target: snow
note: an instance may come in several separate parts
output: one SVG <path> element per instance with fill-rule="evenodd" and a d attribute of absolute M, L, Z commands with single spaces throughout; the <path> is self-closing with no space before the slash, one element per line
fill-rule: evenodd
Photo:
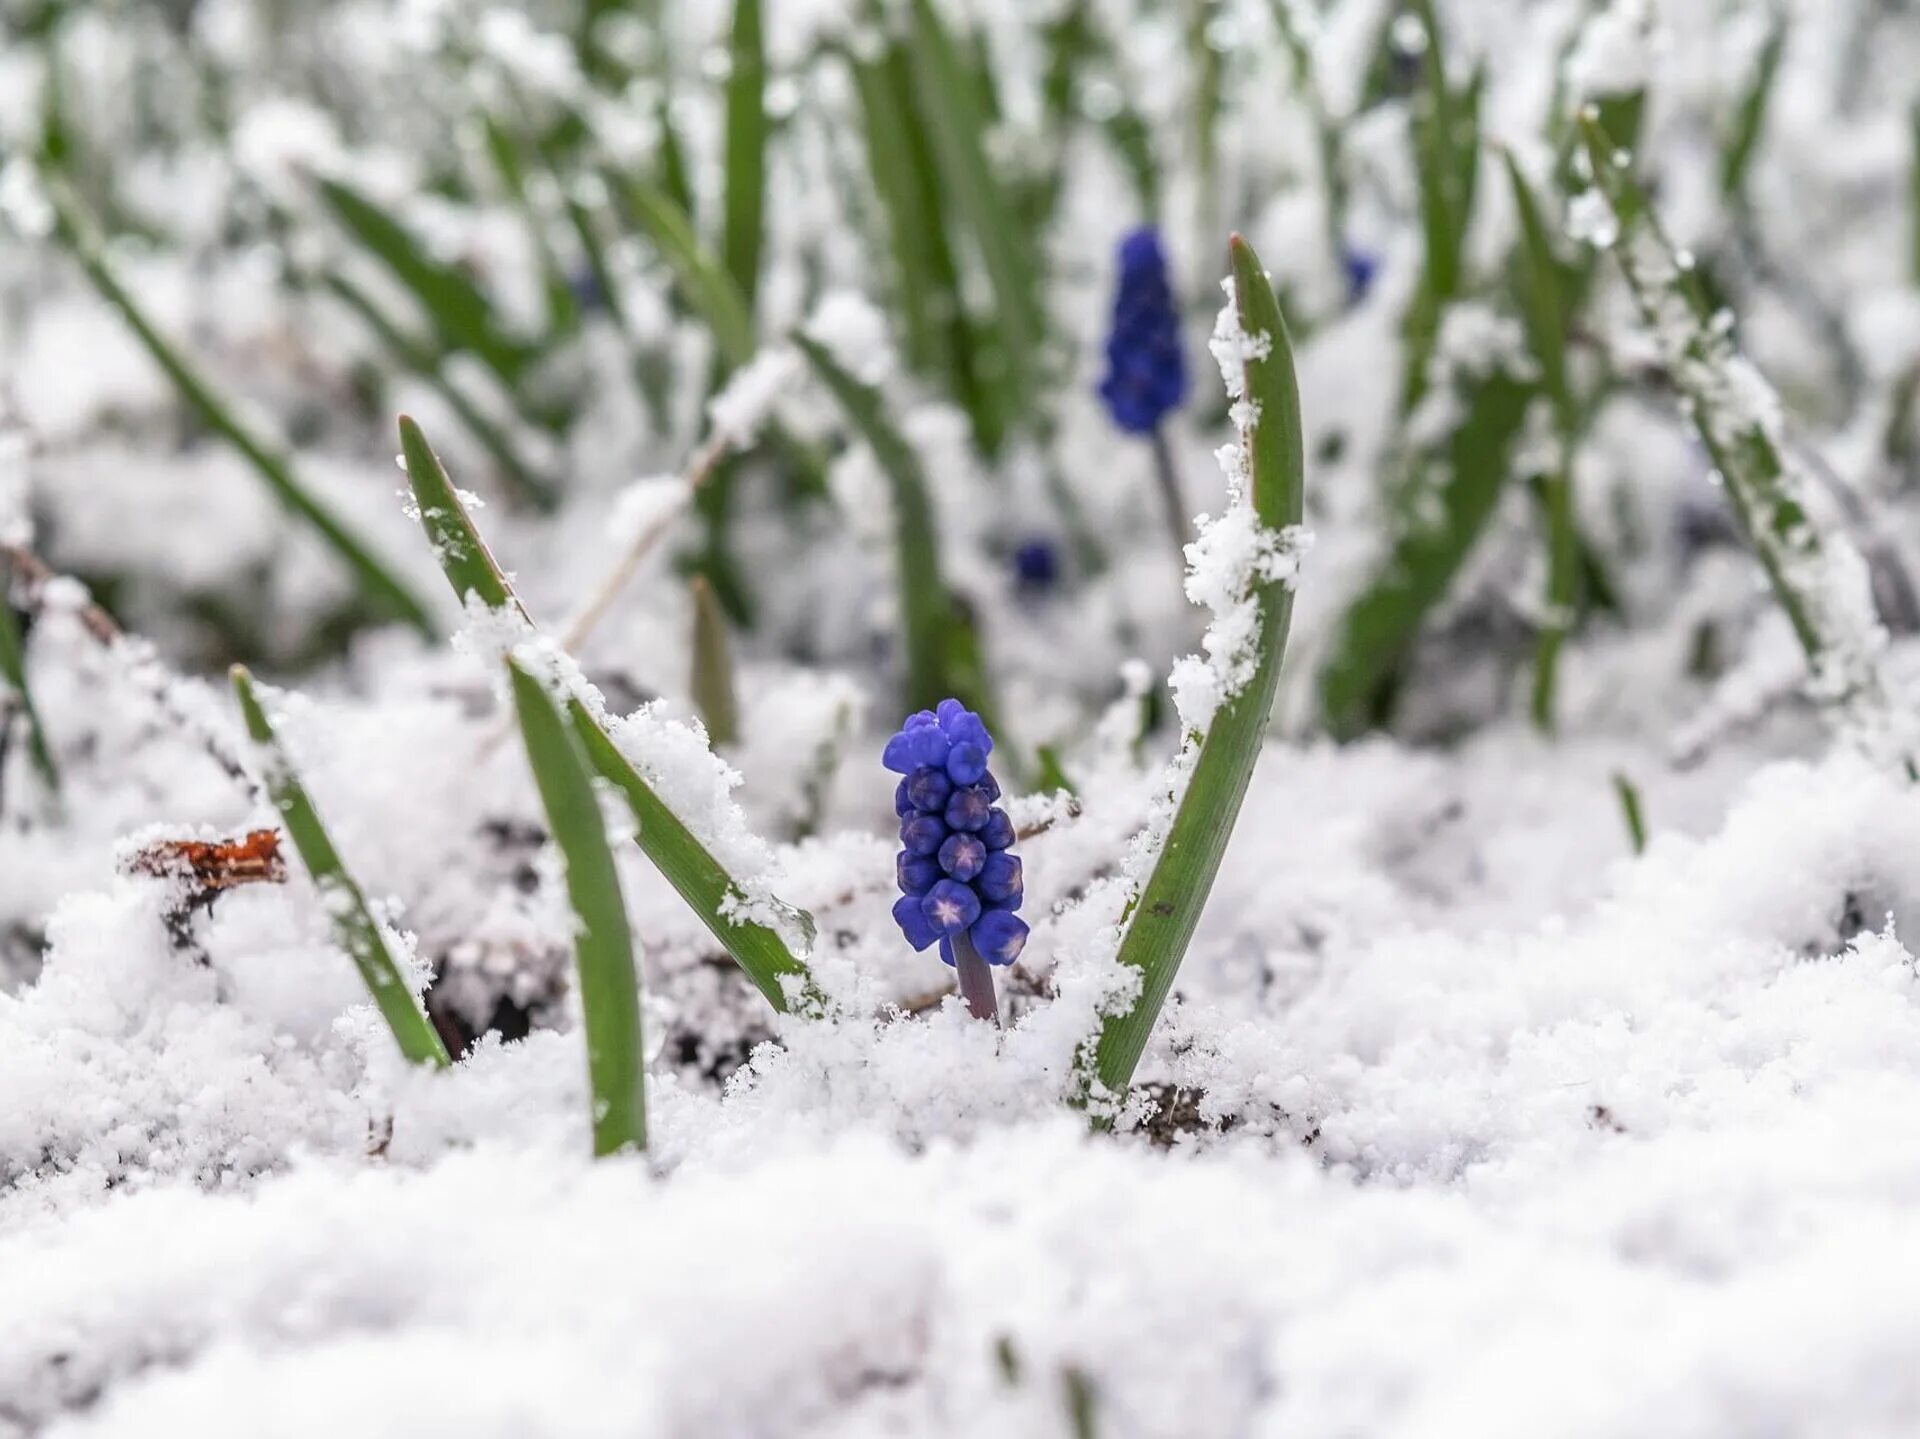
<path fill-rule="evenodd" d="M 1427 398 L 1400 403 L 1423 237 L 1407 117 L 1425 35 L 1382 0 L 1286 5 L 1311 49 L 1303 86 L 1260 3 L 1222 3 L 1204 27 L 1161 0 L 931 0 L 995 90 L 985 150 L 1047 324 L 1024 362 L 1039 410 L 983 447 L 946 371 L 958 344 L 1006 417 L 998 287 L 967 199 L 939 182 L 959 304 L 916 333 L 847 58 L 878 59 L 914 7 L 767 0 L 768 180 L 752 357 L 721 381 L 699 299 L 622 214 L 621 173 L 659 179 L 668 135 L 681 147 L 697 238 L 726 265 L 728 4 L 604 17 L 602 77 L 575 46 L 577 8 L 453 0 L 330 0 L 265 20 L 239 0 L 203 0 L 190 17 L 83 3 L 0 54 L 0 574 L 24 627 L 28 686 L 62 776 L 56 794 L 33 768 L 11 685 L 0 680 L 0 1439 L 52 1436 L 1225 1436 L 1907 1436 L 1920 1426 L 1920 790 L 1906 775 L 1920 646 L 1898 590 L 1920 561 L 1911 383 L 1920 359 L 1910 108 L 1920 29 L 1910 8 L 1797 0 L 1742 201 L 1721 194 L 1720 157 L 1773 12 L 1672 0 L 1437 0 L 1449 77 L 1485 72 L 1482 135 L 1521 156 L 1565 248 L 1578 434 L 1561 437 L 1537 398 L 1494 518 L 1406 656 L 1390 724 L 1346 745 L 1327 738 L 1317 690 L 1355 595 L 1380 575 L 1404 498 L 1480 376 L 1537 380 L 1510 266 L 1518 228 L 1484 143 L 1459 298 L 1433 319 Z M 947 584 L 978 632 L 1033 937 L 999 979 L 1003 1029 L 972 1021 L 942 963 L 901 943 L 883 743 L 904 710 L 892 503 L 874 457 L 791 343 L 800 332 L 873 387 L 925 470 Z M 650 1149 L 594 1163 L 568 894 L 501 683 L 504 655 L 578 699 L 735 881 L 725 913 L 777 928 L 827 1003 L 776 1015 L 642 850 L 627 806 L 603 795 L 643 986 Z M 1294 606 L 1281 692 L 1208 904 L 1126 1099 L 1076 1109 L 1089 1042 L 1139 983 L 1114 957 L 1210 726 L 1250 679 L 1266 584 Z M 255 670 L 292 764 L 458 1063 L 441 1073 L 405 1065 L 302 867 L 182 913 L 180 880 L 125 872 L 139 846 L 271 826 L 225 675 L 235 660 Z M 75 188 L 112 235 L 109 261 L 152 319 L 456 637 L 448 644 L 352 612 L 352 578 L 190 408 L 50 238 L 33 156 L 54 93 L 73 127 Z M 1114 428 L 1099 402 L 1116 238 L 1153 214 L 1165 236 L 1196 383 L 1163 435 L 1192 525 L 1169 536 L 1149 445 Z M 478 287 L 510 354 L 465 342 L 417 371 L 312 282 L 337 265 L 430 350 L 435 316 L 318 205 L 314 175 L 351 181 Z M 1247 365 L 1282 340 L 1209 315 L 1232 228 L 1262 252 L 1293 336 L 1307 467 L 1304 523 L 1276 534 L 1249 503 Z M 396 411 L 417 414 L 527 611 L 457 610 L 390 467 Z M 751 620 L 729 618 L 739 734 L 715 750 L 693 696 L 693 571 L 719 508 Z M 1758 543 L 1800 591 L 1824 650 L 1813 667 L 1737 522 L 1694 417 L 1724 454 L 1764 438 L 1799 523 Z M 1633 232 L 1566 146 L 1573 105 L 1647 91 L 1634 156 L 1675 250 Z M 1613 594 L 1608 611 L 1547 611 L 1540 509 L 1521 472 L 1564 449 L 1578 528 Z M 550 514 L 518 497 L 442 387 L 461 394 L 559 489 Z M 559 173 L 530 145 L 524 209 L 474 142 L 482 116 L 559 141 Z M 1567 625 L 1552 736 L 1528 722 L 1534 648 L 1543 624 Z M 1048 104 L 1060 21 L 1089 24 L 1062 131 Z M 598 295 L 563 195 L 583 205 L 620 294 Z M 1215 65 L 1220 108 L 1203 185 L 1196 104 Z M 1364 300 L 1344 293 L 1342 241 L 1379 261 Z M 1675 302 L 1687 271 L 1726 307 L 1705 324 Z M 1615 783 L 1642 796 L 1649 839 L 1636 855 Z M 1337 130 L 1343 196 L 1325 189 L 1319 121 Z M 1117 142 L 1132 126 L 1158 170 L 1150 193 Z M 1052 547 L 1050 581 L 1014 570 L 1028 544 Z M 1072 790 L 1040 784 L 1042 744 Z"/>

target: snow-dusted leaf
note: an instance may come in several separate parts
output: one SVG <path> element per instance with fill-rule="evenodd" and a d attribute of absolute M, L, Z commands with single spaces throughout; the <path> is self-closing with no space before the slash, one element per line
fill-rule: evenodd
<path fill-rule="evenodd" d="M 337 944 L 349 955 L 405 1058 L 416 1064 L 442 1068 L 451 1063 L 445 1047 L 419 1003 L 369 907 L 363 889 L 346 868 L 260 702 L 248 670 L 236 665 L 230 675 L 248 735 L 260 752 L 263 785 L 321 896 Z"/>

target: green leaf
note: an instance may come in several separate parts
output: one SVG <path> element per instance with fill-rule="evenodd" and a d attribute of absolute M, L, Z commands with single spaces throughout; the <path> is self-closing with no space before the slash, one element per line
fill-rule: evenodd
<path fill-rule="evenodd" d="M 789 1009 L 782 979 L 798 979 L 810 994 L 806 966 L 773 929 L 757 922 L 730 918 L 743 889 L 662 800 L 608 734 L 600 719 L 576 697 L 566 708 L 593 770 L 620 790 L 635 815 L 638 845 L 778 1011 Z M 424 530 L 445 575 L 464 606 L 477 602 L 492 610 L 510 609 L 525 621 L 525 609 L 476 529 L 458 494 L 416 424 L 405 417 L 400 421 L 403 453 Z M 787 909 L 791 922 L 806 934 L 812 934 L 812 919 L 803 910 Z"/>
<path fill-rule="evenodd" d="M 322 275 L 321 284 L 366 324 L 397 363 L 428 383 L 492 457 L 507 487 L 543 511 L 551 511 L 558 503 L 558 493 L 524 461 L 505 432 L 482 412 L 447 376 L 439 354 L 431 347 L 404 333 L 358 284 L 337 270 Z"/>
<path fill-rule="evenodd" d="M 525 621 L 528 616 L 471 519 L 465 505 L 415 420 L 402 415 L 398 422 L 402 454 L 419 517 L 436 558 L 463 607 L 476 599 L 488 610 L 511 608 Z"/>
<path fill-rule="evenodd" d="M 1720 174 L 1721 193 L 1728 201 L 1736 201 L 1744 195 L 1746 180 L 1763 131 L 1772 93 L 1784 51 L 1787 29 L 1785 21 L 1777 18 L 1758 57 L 1755 73 L 1743 97 L 1722 155 Z"/>
<path fill-rule="evenodd" d="M 701 245 L 688 215 L 664 190 L 634 176 L 609 171 L 607 179 L 672 272 L 683 298 L 708 325 L 720 357 L 727 367 L 736 368 L 750 362 L 756 346 L 750 305 L 726 269 Z"/>
<path fill-rule="evenodd" d="M 1560 453 L 1554 471 L 1542 479 L 1541 492 L 1547 527 L 1548 561 L 1546 611 L 1536 642 L 1531 711 L 1536 726 L 1547 733 L 1553 729 L 1558 660 L 1580 596 L 1582 561 L 1571 492 L 1571 456 L 1580 421 L 1569 382 L 1566 339 L 1569 320 L 1565 303 L 1564 268 L 1554 251 L 1538 200 L 1510 151 L 1503 155 L 1521 232 L 1516 275 L 1531 351 L 1543 375 L 1543 386 L 1553 408 Z"/>
<path fill-rule="evenodd" d="M 1254 591 L 1259 613 L 1258 661 L 1252 678 L 1222 708 L 1202 737 L 1163 847 L 1128 915 L 1118 962 L 1139 972 L 1141 988 L 1130 1008 L 1105 1020 L 1094 1056 L 1095 1077 L 1105 1092 L 1117 1100 L 1126 1090 L 1196 928 L 1225 851 L 1262 744 L 1279 677 L 1294 600 L 1288 582 L 1275 579 L 1259 584 Z M 1257 419 L 1243 436 L 1252 475 L 1252 502 L 1262 527 L 1277 532 L 1300 523 L 1303 511 L 1304 463 L 1298 393 L 1290 343 L 1272 287 L 1252 250 L 1236 235 L 1231 248 L 1235 300 L 1242 332 L 1270 339 L 1265 355 L 1245 359 L 1245 394 L 1257 407 Z"/>
<path fill-rule="evenodd" d="M 243 666 L 235 666 L 230 674 L 248 735 L 263 753 L 263 783 L 324 903 L 336 942 L 352 960 L 403 1055 L 414 1064 L 445 1068 L 451 1061 L 436 1031 L 420 1006 L 370 910 L 361 887 L 345 867 L 257 697 L 250 674 Z"/>
<path fill-rule="evenodd" d="M 1002 391 L 1016 408 L 1032 408 L 1044 325 L 1036 288 L 1037 263 L 1028 235 L 986 155 L 985 138 L 988 122 L 967 67 L 929 0 L 911 0 L 910 52 L 917 83 L 916 98 L 924 108 L 944 190 L 953 197 L 978 250 L 994 294 L 1000 354 Z"/>
<path fill-rule="evenodd" d="M 737 740 L 739 728 L 726 616 L 705 577 L 697 575 L 689 582 L 693 617 L 691 694 L 704 722 L 712 746 L 730 745 Z"/>
<path fill-rule="evenodd" d="M 402 224 L 345 182 L 325 178 L 319 182 L 320 195 L 348 233 L 387 268 L 398 281 L 415 296 L 446 347 L 472 352 L 512 390 L 535 355 L 531 347 L 503 332 L 494 321 L 492 307 L 481 289 L 461 270 L 430 255 Z"/>
<path fill-rule="evenodd" d="M 499 180 L 526 228 L 541 270 L 549 325 L 554 333 L 565 336 L 578 332 L 580 322 L 579 309 L 565 268 L 553 246 L 546 218 L 527 184 L 527 170 L 519 140 L 499 118 L 488 112 L 480 116 L 484 145 Z"/>
<path fill-rule="evenodd" d="M 28 684 L 22 636 L 4 583 L 0 583 L 0 679 L 11 692 L 26 726 L 29 758 L 50 793 L 57 795 L 60 788 L 60 775 Z"/>
<path fill-rule="evenodd" d="M 947 232 L 946 208 L 926 127 L 915 101 L 911 60 L 905 48 L 895 42 L 870 61 L 847 56 L 860 99 L 870 176 L 886 215 L 897 277 L 896 294 L 904 326 L 907 356 L 916 369 L 936 380 L 969 416 L 976 442 L 984 453 L 994 454 L 1001 440 L 1001 418 L 991 392 L 979 382 L 971 328 L 960 295 L 960 283 Z"/>
<path fill-rule="evenodd" d="M 1578 119 L 1596 185 L 1613 208 L 1619 231 L 1612 250 L 1673 384 L 1679 392 L 1780 606 L 1807 656 L 1819 693 L 1870 733 L 1890 729 L 1889 703 L 1878 666 L 1869 599 L 1859 592 L 1866 567 L 1857 555 L 1835 560 L 1848 547 L 1844 536 L 1823 534 L 1806 508 L 1806 479 L 1786 458 L 1770 426 L 1767 409 L 1747 396 L 1753 381 L 1733 373 L 1740 360 L 1730 338 L 1730 319 L 1717 318 L 1691 271 L 1661 227 L 1644 193 L 1592 113 Z"/>
<path fill-rule="evenodd" d="M 957 697 L 985 715 L 991 710 L 978 688 L 960 689 L 949 652 L 956 618 L 955 603 L 943 580 L 933 510 L 919 455 L 889 418 L 880 392 L 849 375 L 818 342 L 798 333 L 793 340 L 871 450 L 889 484 L 895 513 L 896 569 L 905 656 L 904 702 L 907 709 L 933 708 L 943 697 Z"/>
<path fill-rule="evenodd" d="M 726 184 L 722 250 L 726 268 L 750 316 L 755 306 L 762 253 L 767 123 L 764 99 L 766 63 L 762 30 L 761 0 L 735 0 L 730 42 L 730 66 L 726 90 L 725 176 Z"/>
<path fill-rule="evenodd" d="M 595 1156 L 646 1148 L 645 1074 L 639 985 L 626 909 L 586 753 L 547 689 L 516 662 L 507 662 L 522 737 L 552 834 L 564 859 L 568 892 L 576 919 L 575 954 L 588 1056 Z"/>
<path fill-rule="evenodd" d="M 1641 797 L 1637 788 L 1624 772 L 1616 771 L 1611 778 L 1634 855 L 1644 854 L 1648 839 Z"/>
<path fill-rule="evenodd" d="M 1390 705 L 1393 683 L 1425 617 L 1442 598 L 1493 515 L 1507 478 L 1510 452 L 1524 421 L 1533 388 L 1499 370 L 1476 383 L 1465 399 L 1466 417 L 1448 438 L 1442 453 L 1424 458 L 1418 474 L 1422 494 L 1431 494 L 1433 505 L 1416 501 L 1406 507 L 1405 529 L 1394 544 L 1384 568 L 1347 611 L 1321 682 L 1322 705 L 1330 728 L 1338 735 L 1351 736 L 1382 721 Z"/>
<path fill-rule="evenodd" d="M 57 238 L 72 253 L 99 294 L 121 316 L 203 423 L 241 455 L 286 508 L 302 519 L 354 573 L 366 602 L 376 611 L 401 618 L 429 636 L 435 631 L 428 611 L 414 593 L 297 478 L 287 457 L 248 428 L 176 347 L 159 332 L 113 271 L 91 222 L 63 180 L 46 175 L 46 191 L 55 213 Z"/>

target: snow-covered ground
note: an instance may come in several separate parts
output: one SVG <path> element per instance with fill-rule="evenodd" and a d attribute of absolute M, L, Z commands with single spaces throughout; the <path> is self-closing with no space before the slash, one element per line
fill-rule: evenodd
<path fill-rule="evenodd" d="M 1877 588 L 1887 715 L 1902 726 L 1920 692 L 1920 622 L 1898 585 L 1920 562 L 1920 138 L 1912 115 L 1920 14 L 1892 3 L 1450 0 L 1437 8 L 1455 82 L 1485 65 L 1480 176 L 1433 395 L 1398 412 L 1424 239 L 1408 120 L 1425 30 L 1377 0 L 973 0 L 931 10 L 979 34 L 1001 114 L 988 148 L 1035 234 L 1053 370 L 1031 426 L 996 449 L 913 354 L 850 66 L 878 43 L 861 4 L 764 0 L 771 141 L 755 365 L 710 416 L 743 449 L 729 536 L 757 621 L 734 629 L 733 814 L 696 744 L 670 776 L 771 892 L 811 913 L 822 1016 L 774 1014 L 608 810 L 644 991 L 650 1147 L 594 1161 L 569 897 L 484 628 L 448 644 L 351 614 L 352 579 L 190 408 L 50 232 L 39 146 L 63 126 L 75 192 L 120 237 L 107 253 L 127 290 L 451 631 L 462 624 L 392 469 L 394 413 L 420 417 L 533 615 L 654 743 L 685 746 L 700 713 L 684 562 L 701 544 L 679 479 L 706 454 L 711 328 L 644 236 L 612 245 L 622 298 L 557 324 L 543 246 L 578 280 L 579 247 L 555 189 L 520 205 L 490 165 L 478 119 L 579 102 L 607 151 L 651 176 L 677 133 L 703 237 L 721 233 L 730 5 L 665 5 L 585 69 L 575 6 L 339 0 L 290 15 L 263 0 L 161 8 L 95 0 L 50 23 L 30 4 L 0 15 L 0 524 L 35 710 L 62 777 L 49 793 L 11 700 L 0 761 L 0 1435 L 188 1435 L 1899 1436 L 1920 1420 L 1920 785 L 1834 731 L 1802 688 L 1806 666 L 1606 255 L 1576 321 L 1575 512 L 1614 596 L 1583 616 L 1562 657 L 1553 732 L 1527 715 L 1548 556 L 1526 461 L 1407 657 L 1389 725 L 1340 744 L 1319 710 L 1348 609 L 1384 564 L 1406 448 L 1459 429 L 1452 365 L 1518 342 L 1507 146 L 1567 229 L 1553 117 L 1644 85 L 1643 172 L 1675 240 L 1698 256 L 1781 403 L 1780 430 L 1832 552 L 1866 554 Z M 1311 530 L 1279 703 L 1221 870 L 1115 1132 L 1089 1132 L 1075 1062 L 1110 1007 L 1129 846 L 1151 819 L 1176 742 L 1164 677 L 1203 629 L 1181 591 L 1148 445 L 1116 428 L 1098 399 L 1118 237 L 1147 217 L 1120 116 L 1154 155 L 1194 392 L 1166 432 L 1192 511 L 1220 512 L 1229 413 L 1204 350 L 1229 228 L 1259 248 L 1295 328 Z M 1001 979 L 1004 1029 L 969 1018 L 940 959 L 901 938 L 884 741 L 903 719 L 892 500 L 881 465 L 782 342 L 807 317 L 882 391 L 927 474 L 947 578 L 979 625 L 1033 938 Z M 274 826 L 220 670 L 236 659 L 260 670 L 298 772 L 461 1058 L 444 1072 L 406 1066 L 301 867 L 180 918 L 175 885 L 131 871 L 142 847 Z M 517 396 L 468 352 L 419 368 L 382 346 L 323 279 L 348 275 L 425 333 L 427 316 L 315 197 L 315 175 L 351 180 L 474 275 L 498 322 L 543 344 Z M 448 394 L 448 379 L 562 495 L 538 513 Z M 1079 16 L 1094 34 L 1064 122 L 1047 107 L 1049 43 Z M 1777 62 L 1750 164 L 1730 191 L 1725 159 L 1756 73 Z M 1331 249 L 1320 119 L 1337 131 L 1344 256 Z M 579 619 L 637 534 L 661 538 L 591 624 Z M 1316 97 L 1302 87 L 1274 15 L 1306 30 Z M 967 303 L 992 314 L 991 261 L 964 251 Z M 795 493 L 801 453 L 827 456 L 823 494 Z M 1043 744 L 1078 796 L 1037 783 Z M 1520 449 L 1555 444 L 1542 402 Z"/>

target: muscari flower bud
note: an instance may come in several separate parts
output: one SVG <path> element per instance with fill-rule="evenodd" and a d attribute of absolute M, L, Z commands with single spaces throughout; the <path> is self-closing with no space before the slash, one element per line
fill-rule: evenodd
<path fill-rule="evenodd" d="M 1119 277 L 1107 350 L 1108 370 L 1098 390 L 1116 426 L 1131 434 L 1152 434 L 1166 416 L 1184 402 L 1188 393 L 1188 376 L 1165 254 L 1157 231 L 1148 226 L 1129 233 L 1118 246 Z"/>
<path fill-rule="evenodd" d="M 995 803 L 1001 790 L 986 766 L 994 744 L 979 716 L 950 698 L 933 711 L 916 712 L 886 744 L 882 763 L 903 777 L 894 797 L 903 848 L 896 859 L 896 877 L 902 895 L 892 912 L 910 946 L 920 952 L 938 942 L 945 962 L 954 964 L 953 938 L 964 933 L 989 964 L 1008 965 L 1021 953 L 1029 927 L 1014 914 L 1024 900 L 1020 860 L 1007 852 L 1015 837 L 1010 818 Z"/>

